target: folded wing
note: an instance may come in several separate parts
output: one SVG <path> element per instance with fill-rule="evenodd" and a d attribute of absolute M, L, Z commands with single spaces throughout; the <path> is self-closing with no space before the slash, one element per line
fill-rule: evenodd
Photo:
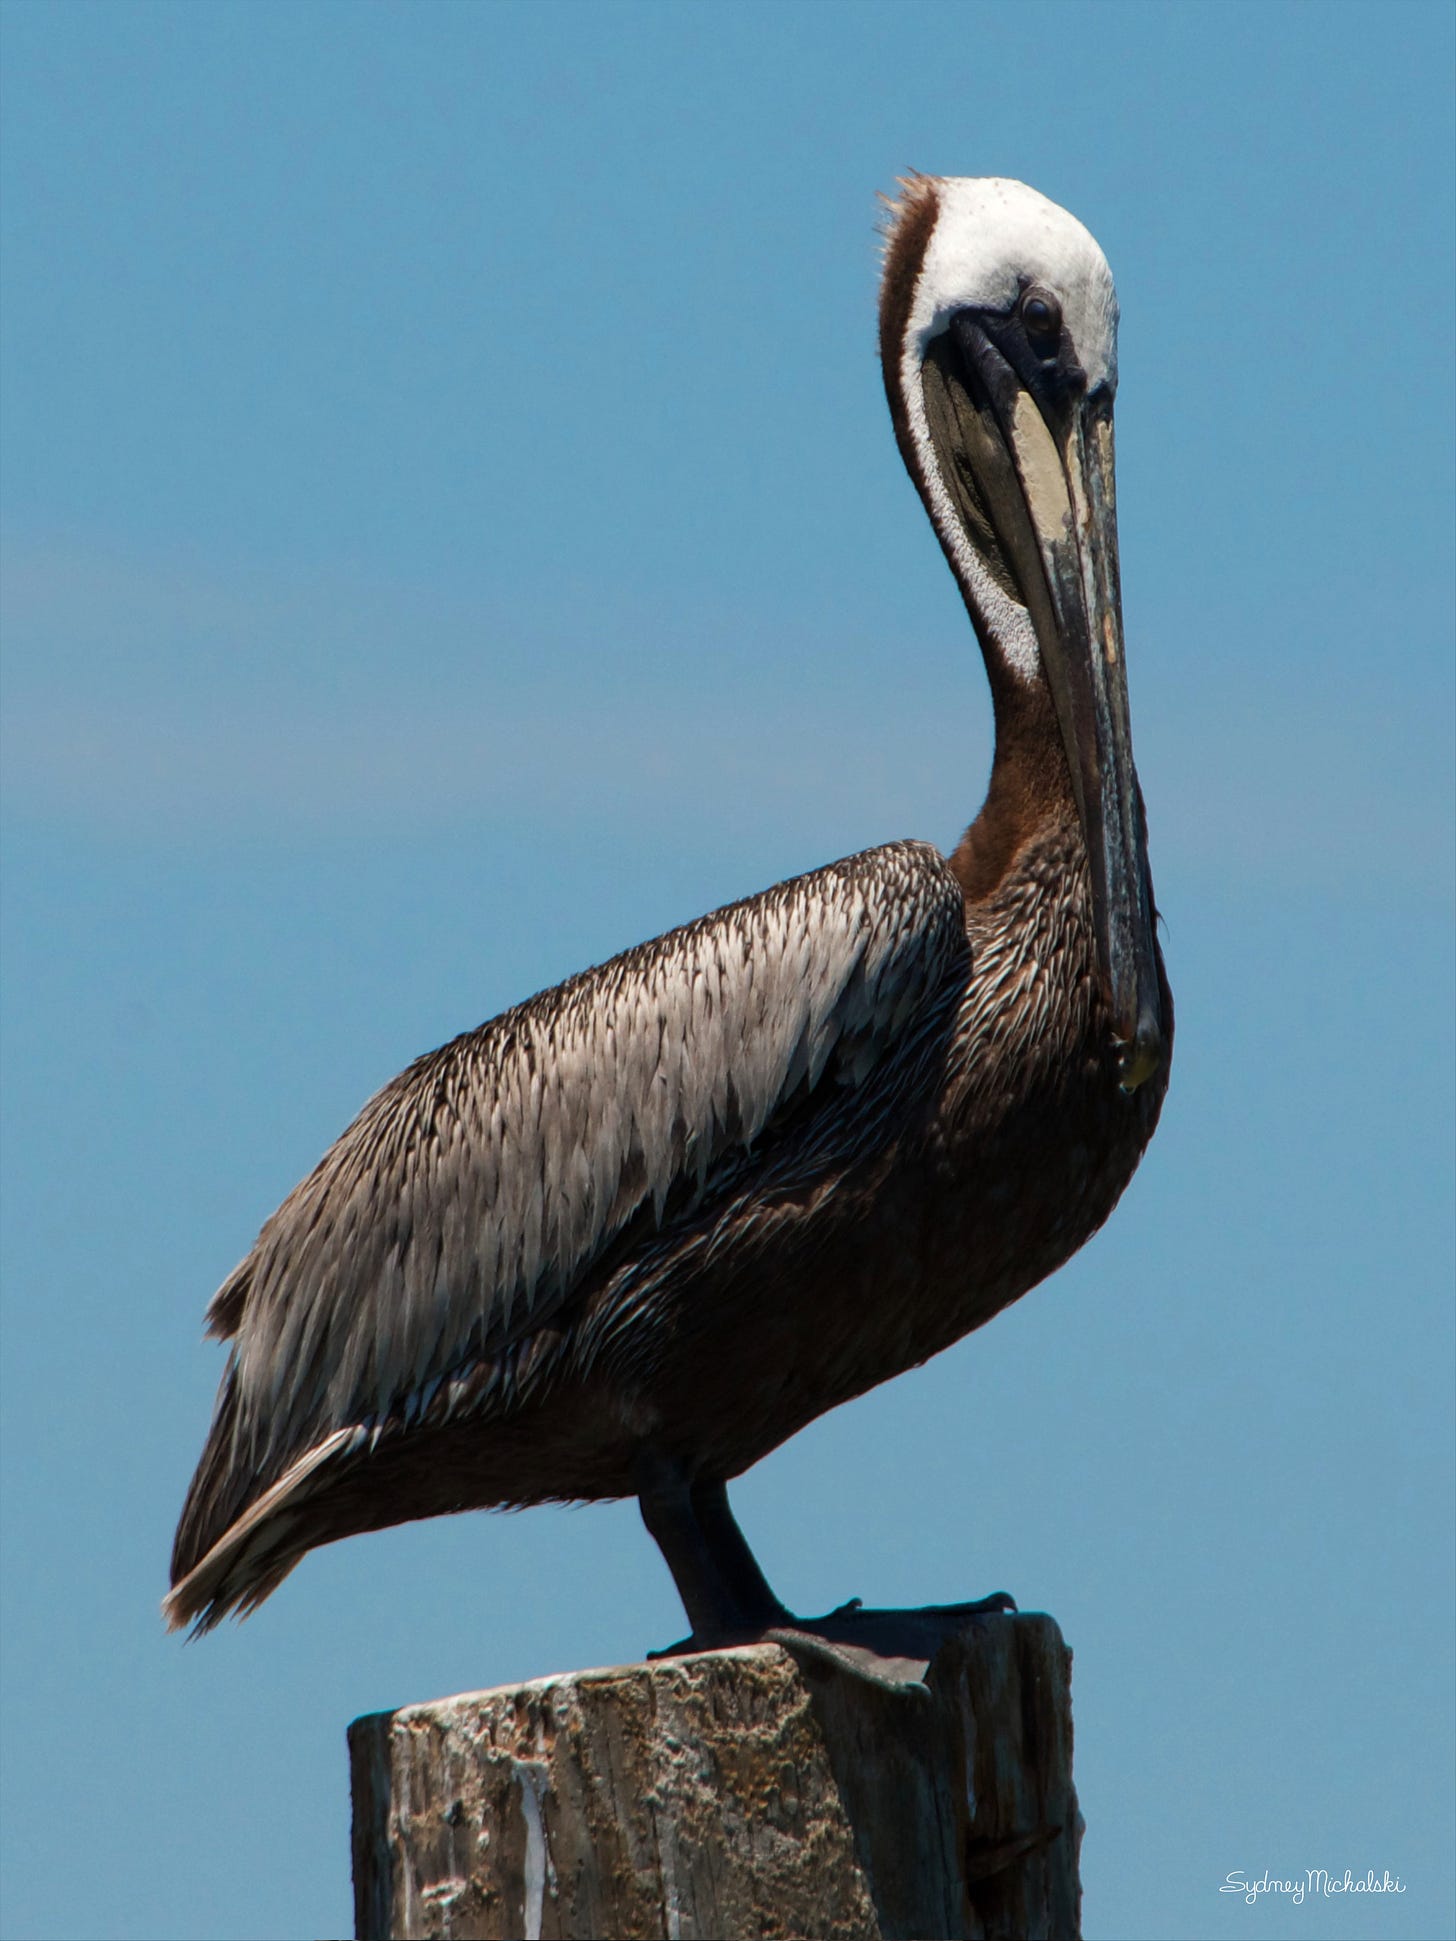
<path fill-rule="evenodd" d="M 178 1535 L 178 1563 L 196 1560 L 228 1519 L 291 1464 L 339 1433 L 408 1410 L 472 1360 L 497 1352 L 547 1320 L 633 1217 L 650 1207 L 658 1224 L 700 1204 L 727 1167 L 742 1181 L 745 1154 L 813 1087 L 861 1085 L 965 964 L 963 894 L 935 850 L 906 842 L 867 852 L 711 914 L 547 991 L 417 1061 L 376 1096 L 268 1222 L 208 1309 L 209 1331 L 234 1342 L 213 1428 Z"/>

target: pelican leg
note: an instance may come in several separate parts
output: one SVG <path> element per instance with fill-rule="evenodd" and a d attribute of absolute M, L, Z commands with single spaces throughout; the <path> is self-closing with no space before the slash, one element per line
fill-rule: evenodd
<path fill-rule="evenodd" d="M 924 1694 L 926 1669 L 939 1647 L 968 1621 L 1016 1610 L 1014 1601 L 1003 1592 L 976 1602 L 908 1610 L 865 1610 L 857 1598 L 818 1619 L 797 1619 L 775 1596 L 733 1517 L 723 1480 L 689 1481 L 681 1466 L 646 1451 L 639 1463 L 639 1501 L 643 1519 L 668 1564 L 693 1630 L 688 1638 L 648 1657 L 670 1657 L 737 1644 L 774 1641 L 810 1663 L 836 1669 L 888 1690 Z"/>
<path fill-rule="evenodd" d="M 792 1622 L 791 1615 L 770 1587 L 731 1510 L 724 1480 L 695 1482 L 689 1494 L 698 1527 L 727 1586 L 739 1617 L 751 1629 Z"/>
<path fill-rule="evenodd" d="M 774 1595 L 733 1517 L 723 1481 L 689 1482 L 678 1466 L 648 1458 L 642 1463 L 639 1502 L 643 1520 L 666 1560 L 692 1627 L 691 1644 L 706 1648 L 717 1642 L 760 1636 L 767 1627 L 791 1621 L 789 1613 Z"/>

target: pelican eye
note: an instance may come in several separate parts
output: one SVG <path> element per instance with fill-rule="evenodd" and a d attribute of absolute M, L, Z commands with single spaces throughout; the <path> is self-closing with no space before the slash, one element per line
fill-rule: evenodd
<path fill-rule="evenodd" d="M 1060 340 L 1062 313 L 1060 304 L 1055 296 L 1046 290 L 1033 287 L 1022 296 L 1019 313 L 1031 344 L 1045 355 L 1054 351 Z"/>

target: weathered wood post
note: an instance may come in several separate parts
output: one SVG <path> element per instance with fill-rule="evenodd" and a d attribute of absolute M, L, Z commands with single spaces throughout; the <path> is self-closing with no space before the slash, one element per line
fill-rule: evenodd
<path fill-rule="evenodd" d="M 1073 1787 L 1069 1652 L 1050 1617 L 1000 1614 L 941 1624 L 922 1693 L 885 1690 L 817 1658 L 769 1644 L 561 1676 L 360 1718 L 350 1729 L 356 1917 L 359 1941 L 396 1937 L 716 1937 L 737 1941 L 758 1937 L 970 1937 L 977 1941 L 1074 1941 L 1079 1932 L 1079 1813 Z"/>

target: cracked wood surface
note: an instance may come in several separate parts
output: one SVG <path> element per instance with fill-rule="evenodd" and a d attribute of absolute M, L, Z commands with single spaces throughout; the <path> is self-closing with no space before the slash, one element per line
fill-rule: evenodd
<path fill-rule="evenodd" d="M 769 1644 L 561 1676 L 360 1718 L 350 1729 L 357 1934 L 365 1941 L 385 1937 L 673 1937 L 836 1937 L 966 1937 L 968 1941 L 1074 1941 L 1079 1932 L 1079 1815 L 1071 1775 L 1070 1654 L 1050 1617 L 1000 1614 L 950 1626 L 919 1694 L 882 1690 L 823 1662 Z"/>

